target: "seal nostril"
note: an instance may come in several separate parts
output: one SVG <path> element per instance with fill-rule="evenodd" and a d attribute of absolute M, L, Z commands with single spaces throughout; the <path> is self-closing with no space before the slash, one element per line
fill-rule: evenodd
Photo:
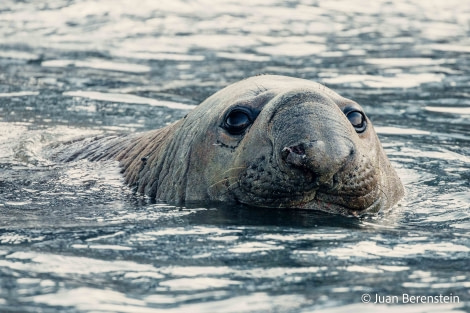
<path fill-rule="evenodd" d="M 301 157 L 302 159 L 305 158 L 306 150 L 304 144 L 301 144 L 297 145 L 288 147 L 284 147 L 282 151 L 281 152 L 281 156 L 284 161 L 288 161 L 288 159 L 297 158 Z"/>
<path fill-rule="evenodd" d="M 292 165 L 298 167 L 305 167 L 308 161 L 306 153 L 306 148 L 304 144 L 299 144 L 297 145 L 288 147 L 284 147 L 281 152 L 281 157 L 287 164 Z"/>
<path fill-rule="evenodd" d="M 305 155 L 305 146 L 302 144 L 301 144 L 294 146 L 290 147 L 290 150 L 294 153 L 298 154 L 299 155 Z"/>
<path fill-rule="evenodd" d="M 281 152 L 281 156 L 284 161 L 286 161 L 287 158 L 292 151 L 289 147 L 284 147 L 282 151 Z"/>

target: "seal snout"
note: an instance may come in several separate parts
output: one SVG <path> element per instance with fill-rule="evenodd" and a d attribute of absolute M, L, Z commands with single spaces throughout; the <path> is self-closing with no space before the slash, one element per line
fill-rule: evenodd
<path fill-rule="evenodd" d="M 333 145 L 327 145 L 323 140 L 314 140 L 312 141 L 304 142 L 284 147 L 281 151 L 281 158 L 286 165 L 292 167 L 314 174 L 315 180 L 319 183 L 325 184 L 327 182 L 331 181 L 332 177 L 343 167 L 348 163 L 354 153 L 354 147 L 341 142 L 337 142 Z"/>

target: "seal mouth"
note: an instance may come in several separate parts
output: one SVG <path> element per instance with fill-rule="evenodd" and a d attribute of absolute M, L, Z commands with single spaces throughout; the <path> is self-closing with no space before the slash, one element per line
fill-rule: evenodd
<path fill-rule="evenodd" d="M 350 208 L 340 204 L 331 202 L 326 202 L 319 200 L 314 197 L 314 199 L 309 201 L 302 202 L 286 203 L 279 205 L 272 205 L 241 201 L 239 202 L 245 205 L 258 207 L 282 209 L 291 209 L 312 210 L 325 212 L 331 214 L 337 214 L 345 216 L 350 216 L 359 217 L 365 215 L 378 213 L 383 207 L 382 198 L 377 198 L 372 204 L 367 207 L 359 209 L 354 208 Z"/>
<path fill-rule="evenodd" d="M 345 165 L 328 179 L 323 180 L 311 170 L 296 167 L 287 172 L 282 171 L 280 167 L 277 173 L 283 175 L 268 176 L 262 175 L 266 172 L 260 163 L 255 163 L 239 176 L 236 184 L 230 184 L 235 188 L 231 190 L 238 202 L 248 205 L 269 208 L 283 208 L 316 210 L 349 216 L 357 216 L 367 213 L 378 212 L 381 206 L 380 188 L 374 178 L 373 171 L 353 172 L 357 180 L 353 185 L 349 178 L 352 169 L 357 169 L 356 165 Z"/>
<path fill-rule="evenodd" d="M 368 214 L 374 214 L 380 211 L 382 207 L 382 200 L 379 196 L 372 204 L 367 207 L 360 209 L 350 208 L 337 203 L 329 202 L 325 202 L 318 200 L 301 205 L 298 206 L 299 209 L 317 210 L 333 214 L 339 214 L 347 216 L 356 216 L 356 217 Z"/>
<path fill-rule="evenodd" d="M 379 196 L 377 188 L 372 190 L 366 194 L 358 196 L 334 193 L 328 193 L 318 189 L 311 189 L 310 191 L 294 195 L 295 194 L 288 195 L 284 194 L 275 196 L 271 193 L 271 197 L 264 197 L 258 194 L 251 193 L 248 198 L 238 198 L 237 201 L 243 204 L 251 206 L 270 208 L 301 209 L 322 211 L 333 214 L 338 214 L 346 216 L 360 216 L 366 214 L 371 214 L 379 212 L 383 208 L 382 197 Z"/>

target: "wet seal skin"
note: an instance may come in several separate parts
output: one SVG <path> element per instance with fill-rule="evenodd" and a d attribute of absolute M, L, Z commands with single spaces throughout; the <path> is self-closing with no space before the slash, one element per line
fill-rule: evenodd
<path fill-rule="evenodd" d="M 404 192 L 402 184 L 384 152 L 371 122 L 359 104 L 343 97 L 324 86 L 307 80 L 282 76 L 263 75 L 249 78 L 231 85 L 212 95 L 182 119 L 164 128 L 143 133 L 118 136 L 106 136 L 91 138 L 63 146 L 55 153 L 55 158 L 64 161 L 84 159 L 95 160 L 115 159 L 119 161 L 126 182 L 138 192 L 171 203 L 181 203 L 195 201 L 217 201 L 237 203 L 260 207 L 312 209 L 347 215 L 358 215 L 390 208 L 400 200 Z"/>

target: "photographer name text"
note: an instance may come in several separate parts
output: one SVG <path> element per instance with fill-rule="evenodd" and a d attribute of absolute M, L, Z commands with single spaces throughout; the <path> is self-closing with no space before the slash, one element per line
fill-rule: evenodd
<path fill-rule="evenodd" d="M 386 304 L 412 304 L 453 303 L 459 303 L 460 301 L 459 296 L 451 294 L 445 295 L 440 294 L 438 295 L 412 295 L 404 293 L 400 296 L 395 295 L 391 296 L 375 294 L 364 294 L 360 297 L 363 303 Z"/>

